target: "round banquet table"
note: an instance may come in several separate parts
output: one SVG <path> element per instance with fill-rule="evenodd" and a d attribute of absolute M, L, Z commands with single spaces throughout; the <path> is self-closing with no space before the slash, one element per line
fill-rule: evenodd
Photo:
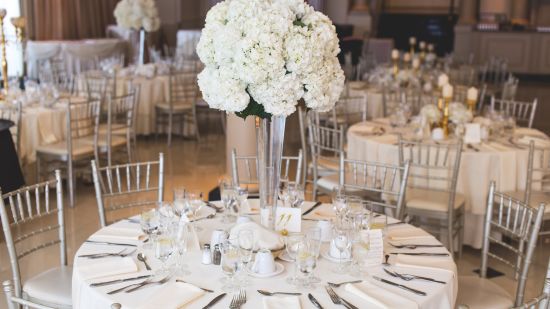
<path fill-rule="evenodd" d="M 528 157 L 528 146 L 511 143 L 505 138 L 482 143 L 471 147 L 464 147 L 462 154 L 457 186 L 457 192 L 465 196 L 466 216 L 464 231 L 464 243 L 476 248 L 482 248 L 483 222 L 486 206 L 486 197 L 490 182 L 495 180 L 499 190 L 506 192 L 525 189 Z M 405 138 L 413 130 L 408 127 L 391 129 L 388 119 L 375 119 L 375 120 L 359 123 L 351 126 L 347 133 L 348 143 L 348 155 L 350 159 L 373 161 L 396 164 L 399 160 L 399 156 L 397 142 L 399 133 L 404 134 Z M 515 137 L 526 136 L 536 136 L 546 139 L 546 135 L 538 130 L 525 128 L 516 128 Z M 386 130 L 383 135 L 371 134 L 372 127 L 382 127 Z"/>
<path fill-rule="evenodd" d="M 347 84 L 347 95 L 351 97 L 357 97 L 357 96 L 366 98 L 367 104 L 367 115 L 368 119 L 372 119 L 384 117 L 383 98 L 382 90 L 374 84 L 369 83 L 362 81 L 352 81 Z"/>
<path fill-rule="evenodd" d="M 108 296 L 107 292 L 132 283 L 140 283 L 140 280 L 92 288 L 91 284 L 116 279 L 131 278 L 150 273 L 136 258 L 137 252 L 144 252 L 153 270 L 160 268 L 160 263 L 154 256 L 154 251 L 141 249 L 141 241 L 137 240 L 124 242 L 137 245 L 138 250 L 124 261 L 132 266 L 113 267 L 113 259 L 124 258 L 88 259 L 78 255 L 102 252 L 119 252 L 124 247 L 112 245 L 111 246 L 86 242 L 78 250 L 75 257 L 73 269 L 72 295 L 74 308 L 110 308 L 111 303 L 120 303 L 123 308 L 156 308 L 171 309 L 165 304 L 166 299 L 162 298 L 163 306 L 155 302 L 155 295 L 165 295 L 167 291 L 161 289 L 169 289 L 171 297 L 175 299 L 187 292 L 174 290 L 172 282 L 162 285 L 153 285 L 131 293 L 122 292 Z M 457 291 L 457 276 L 456 265 L 450 256 L 425 257 L 397 254 L 390 257 L 389 261 L 395 271 L 426 276 L 446 282 L 444 284 L 417 280 L 405 281 L 394 278 L 384 273 L 382 265 L 376 265 L 368 268 L 368 277 L 363 277 L 364 283 L 370 285 L 368 292 L 375 290 L 384 295 L 387 307 L 396 307 L 396 303 L 390 304 L 386 302 L 403 301 L 418 305 L 417 308 L 454 308 Z M 288 285 L 285 281 L 292 270 L 292 264 L 277 259 L 285 268 L 281 274 L 268 278 L 260 278 L 250 277 L 250 285 L 246 287 L 247 301 L 241 308 L 267 308 L 262 305 L 262 296 L 255 290 L 282 291 L 293 292 L 297 290 L 303 294 L 299 298 L 302 308 L 315 308 L 307 298 L 307 293 L 312 293 L 324 308 L 335 308 L 323 287 L 327 281 L 336 282 L 360 279 L 346 274 L 337 274 L 331 270 L 338 265 L 321 257 L 329 244 L 323 244 L 315 273 L 323 281 L 310 290 L 300 289 Z M 181 278 L 195 286 L 214 290 L 214 293 L 206 293 L 180 308 L 202 308 L 216 296 L 222 293 L 220 279 L 224 277 L 219 265 L 201 265 L 201 253 L 197 244 L 186 254 L 186 261 L 191 274 L 183 277 L 172 276 L 171 281 Z M 386 236 L 399 243 L 418 243 L 424 241 L 431 244 L 440 244 L 437 240 L 420 229 L 404 224 L 388 225 Z M 121 220 L 96 232 L 91 236 L 92 240 L 105 240 L 106 235 L 127 235 L 140 232 L 140 225 L 130 220 Z M 214 229 L 221 228 L 229 231 L 232 225 L 221 223 L 221 214 L 217 214 L 214 218 L 201 220 L 194 223 L 202 228 L 197 238 L 201 245 L 208 242 Z M 315 224 L 318 219 L 327 219 L 333 215 L 332 206 L 328 204 L 323 204 L 308 215 L 304 215 L 302 222 L 303 229 Z M 360 308 L 378 308 L 364 299 L 349 292 L 343 286 L 334 290 L 342 297 Z M 420 296 L 374 280 L 374 275 L 426 292 L 427 296 Z M 233 294 L 229 294 L 212 308 L 228 308 Z M 449 253 L 443 246 L 436 248 L 422 248 L 422 252 L 432 252 Z M 411 251 L 407 249 L 388 248 L 385 240 L 385 253 Z M 205 216 L 213 210 L 204 206 L 199 213 L 200 218 Z M 311 208 L 315 203 L 305 202 L 301 211 Z M 257 200 L 249 200 L 253 210 L 259 204 Z M 256 214 L 248 214 L 251 219 L 258 222 L 260 217 Z M 117 238 L 107 238 L 115 242 Z M 390 218 L 388 222 L 396 222 Z"/>

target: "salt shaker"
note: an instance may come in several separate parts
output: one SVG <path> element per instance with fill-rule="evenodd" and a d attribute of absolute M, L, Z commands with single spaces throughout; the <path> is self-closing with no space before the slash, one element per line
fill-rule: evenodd
<path fill-rule="evenodd" d="M 212 256 L 210 248 L 210 244 L 205 244 L 203 245 L 202 256 L 202 264 L 203 264 L 207 265 L 212 264 Z"/>
<path fill-rule="evenodd" d="M 221 263 L 221 252 L 219 244 L 216 244 L 214 248 L 214 250 L 212 254 L 212 264 L 216 265 L 220 265 Z"/>

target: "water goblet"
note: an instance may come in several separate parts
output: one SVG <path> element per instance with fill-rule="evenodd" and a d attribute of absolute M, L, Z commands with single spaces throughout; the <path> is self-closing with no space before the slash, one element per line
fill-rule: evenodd
<path fill-rule="evenodd" d="M 254 236 L 252 230 L 245 229 L 238 232 L 238 242 L 240 250 L 241 261 L 243 265 L 243 274 L 244 276 L 243 281 L 244 285 L 248 285 L 248 278 L 249 264 L 252 259 L 254 248 Z"/>
<path fill-rule="evenodd" d="M 344 216 L 348 209 L 347 200 L 344 189 L 340 187 L 338 187 L 333 189 L 332 194 L 332 200 L 333 208 L 336 214 L 337 218 L 342 218 L 340 217 Z"/>
<path fill-rule="evenodd" d="M 162 262 L 162 268 L 158 271 L 158 275 L 167 275 L 171 273 L 167 266 L 167 261 L 171 256 L 174 252 L 174 239 L 169 235 L 160 235 L 155 244 L 155 257 Z"/>
<path fill-rule="evenodd" d="M 222 289 L 227 292 L 232 292 L 238 289 L 238 284 L 235 283 L 235 276 L 239 269 L 241 262 L 240 254 L 238 245 L 233 244 L 231 241 L 227 240 L 221 245 L 221 255 L 222 253 L 221 262 L 221 267 L 224 274 L 227 278 L 224 285 Z"/>
<path fill-rule="evenodd" d="M 246 186 L 237 186 L 235 190 L 236 190 L 237 204 L 238 202 L 239 211 L 239 215 L 241 215 L 245 210 L 244 211 L 244 206 L 247 201 L 248 197 L 248 187 Z"/>
<path fill-rule="evenodd" d="M 305 236 L 309 244 L 311 251 L 317 259 L 318 259 L 320 252 L 322 241 L 322 231 L 320 227 L 311 227 L 306 231 L 306 235 Z M 311 275 L 310 273 L 309 279 L 311 283 L 320 283 L 321 279 L 317 277 L 312 273 Z"/>
<path fill-rule="evenodd" d="M 368 230 L 362 230 L 357 233 L 355 238 L 352 244 L 351 250 L 352 256 L 352 268 L 351 274 L 357 276 L 361 276 L 365 275 L 365 269 L 364 264 L 368 256 L 370 249 L 370 235 Z"/>
<path fill-rule="evenodd" d="M 288 190 L 288 198 L 289 206 L 295 208 L 300 208 L 304 202 L 305 196 L 304 190 L 302 186 L 301 185 L 296 183 L 296 184 L 289 185 Z"/>
<path fill-rule="evenodd" d="M 188 271 L 188 267 L 185 263 L 185 254 L 187 253 L 190 239 L 192 237 L 188 222 L 180 221 L 172 225 L 172 233 L 171 233 L 175 243 L 175 248 L 178 254 L 178 258 L 175 265 L 176 273 L 183 276 L 192 274 Z"/>
<path fill-rule="evenodd" d="M 203 195 L 201 191 L 197 190 L 188 190 L 186 193 L 186 208 L 187 212 L 191 215 L 192 220 L 196 220 L 198 215 L 198 213 L 203 206 L 204 206 Z M 199 232 L 203 230 L 199 226 L 193 225 L 196 231 Z"/>
<path fill-rule="evenodd" d="M 222 223 L 234 223 L 235 219 L 234 211 L 233 211 L 236 201 L 237 203 L 237 198 L 235 190 L 235 186 L 229 181 L 221 181 L 220 184 L 221 197 L 224 207 L 224 214 L 222 219 Z"/>
<path fill-rule="evenodd" d="M 346 271 L 345 265 L 343 257 L 344 252 L 349 251 L 351 246 L 351 242 L 349 230 L 339 227 L 335 227 L 333 234 L 332 243 L 339 253 L 339 261 L 338 266 L 333 270 L 340 275 Z"/>
<path fill-rule="evenodd" d="M 298 285 L 297 272 L 297 266 L 296 259 L 300 243 L 304 241 L 305 238 L 303 234 L 299 233 L 291 233 L 285 238 L 286 244 L 286 250 L 289 256 L 294 262 L 294 271 L 291 277 L 287 278 L 286 282 L 292 285 Z"/>
<path fill-rule="evenodd" d="M 176 213 L 178 216 L 182 216 L 185 212 L 185 194 L 186 192 L 185 188 L 175 188 L 173 191 L 173 201 L 174 209 Z"/>
<path fill-rule="evenodd" d="M 150 241 L 143 245 L 143 249 L 146 250 L 152 249 L 152 244 L 155 243 L 156 237 L 158 235 L 160 223 L 160 220 L 158 212 L 156 209 L 151 209 L 144 212 L 140 214 L 140 224 L 142 231 L 148 235 Z"/>
<path fill-rule="evenodd" d="M 315 249 L 311 246 L 310 242 L 306 240 L 298 244 L 296 261 L 297 267 L 302 275 L 304 275 L 303 280 L 300 280 L 300 285 L 302 288 L 309 289 L 313 287 L 311 277 L 314 270 L 316 266 L 318 257 L 316 256 Z"/>

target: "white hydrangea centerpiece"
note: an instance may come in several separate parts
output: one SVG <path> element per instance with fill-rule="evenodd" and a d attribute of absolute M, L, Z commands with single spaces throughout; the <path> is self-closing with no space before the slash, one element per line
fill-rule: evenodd
<path fill-rule="evenodd" d="M 438 123 L 441 119 L 441 112 L 436 105 L 432 104 L 427 104 L 422 107 L 422 108 L 420 112 L 420 116 L 423 118 L 430 124 Z"/>
<path fill-rule="evenodd" d="M 118 25 L 124 28 L 138 30 L 143 29 L 148 32 L 152 32 L 157 31 L 160 27 L 160 20 L 155 0 L 122 0 L 115 6 L 114 15 Z"/>
<path fill-rule="evenodd" d="M 274 116 L 288 116 L 294 112 L 299 101 L 303 99 L 307 107 L 319 111 L 327 111 L 333 108 L 344 87 L 344 74 L 336 56 L 340 50 L 334 26 L 328 17 L 316 11 L 302 0 L 226 0 L 217 4 L 208 12 L 204 29 L 197 47 L 197 52 L 205 67 L 198 77 L 198 83 L 204 99 L 212 108 L 234 113 L 243 118 L 251 114 L 265 119 Z"/>
<path fill-rule="evenodd" d="M 464 124 L 472 121 L 473 117 L 473 115 L 471 111 L 463 104 L 459 102 L 454 102 L 449 105 L 449 118 L 452 123 L 457 124 Z"/>

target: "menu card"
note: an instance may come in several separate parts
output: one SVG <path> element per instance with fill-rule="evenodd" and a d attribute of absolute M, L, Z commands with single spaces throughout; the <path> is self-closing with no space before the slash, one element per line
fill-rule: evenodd
<path fill-rule="evenodd" d="M 384 255 L 384 251 L 383 238 L 382 229 L 370 229 L 372 230 L 363 231 L 369 233 L 370 245 L 364 264 L 368 265 L 380 265 L 383 261 Z"/>

